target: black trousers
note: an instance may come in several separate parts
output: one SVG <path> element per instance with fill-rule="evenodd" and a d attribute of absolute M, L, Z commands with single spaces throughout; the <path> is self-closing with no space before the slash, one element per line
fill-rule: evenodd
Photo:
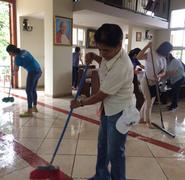
<path fill-rule="evenodd" d="M 75 89 L 77 87 L 78 81 L 78 67 L 73 67 L 72 72 L 72 85 Z"/>
<path fill-rule="evenodd" d="M 182 78 L 170 86 L 172 87 L 171 92 L 171 106 L 172 108 L 176 108 L 178 105 L 178 100 L 180 92 L 181 86 L 184 82 L 184 77 Z"/>

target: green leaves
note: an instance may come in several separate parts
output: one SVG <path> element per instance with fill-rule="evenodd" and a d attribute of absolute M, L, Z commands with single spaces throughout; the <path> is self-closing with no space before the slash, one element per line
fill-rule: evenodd
<path fill-rule="evenodd" d="M 9 4 L 6 2 L 0 2 L 0 63 L 7 58 L 8 55 L 6 51 L 6 47 L 10 41 L 10 37 L 9 20 Z"/>

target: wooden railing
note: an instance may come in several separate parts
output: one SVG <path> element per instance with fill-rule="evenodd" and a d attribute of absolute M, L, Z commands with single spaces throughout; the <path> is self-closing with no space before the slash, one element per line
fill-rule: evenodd
<path fill-rule="evenodd" d="M 96 0 L 104 3 L 108 5 L 114 6 L 119 8 L 126 9 L 133 12 L 138 13 L 149 16 L 153 16 L 154 17 L 159 18 L 162 20 L 168 21 L 169 19 L 169 18 L 170 0 Z"/>

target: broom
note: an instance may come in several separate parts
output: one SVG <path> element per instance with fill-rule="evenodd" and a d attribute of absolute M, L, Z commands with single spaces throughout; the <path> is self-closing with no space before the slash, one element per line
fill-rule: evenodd
<path fill-rule="evenodd" d="M 55 158 L 56 154 L 64 136 L 66 129 L 68 125 L 70 119 L 72 115 L 73 109 L 74 108 L 71 108 L 68 114 L 68 116 L 64 127 L 57 144 L 51 160 L 49 164 L 45 166 L 39 166 L 34 170 L 30 173 L 30 179 L 46 179 L 61 180 L 65 180 L 64 175 L 60 170 L 58 166 L 56 166 L 52 165 L 53 162 Z M 85 65 L 81 80 L 80 79 L 79 87 L 77 91 L 75 98 L 76 101 L 78 97 L 79 96 L 85 80 L 88 67 L 88 65 Z"/>
<path fill-rule="evenodd" d="M 161 130 L 167 134 L 174 138 L 175 136 L 174 134 L 166 130 L 164 125 L 162 112 L 161 107 L 161 103 L 159 89 L 158 81 L 156 81 L 156 86 L 155 84 L 156 88 L 157 98 L 159 106 L 160 115 L 161 121 L 161 126 L 163 127 L 161 127 L 153 122 L 152 121 L 152 125 L 153 125 L 157 128 Z M 151 56 L 152 60 L 152 64 L 155 77 L 157 76 L 156 73 L 154 64 L 154 60 L 153 55 L 152 48 L 150 48 Z"/>

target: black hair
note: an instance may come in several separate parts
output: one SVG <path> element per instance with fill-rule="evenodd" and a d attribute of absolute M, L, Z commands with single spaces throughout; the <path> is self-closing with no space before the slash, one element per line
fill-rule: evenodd
<path fill-rule="evenodd" d="M 171 62 L 171 60 L 175 59 L 175 58 L 170 52 L 168 58 Z"/>
<path fill-rule="evenodd" d="M 134 48 L 136 49 L 132 49 L 129 53 L 130 60 L 131 59 L 135 56 L 133 55 L 137 55 L 141 50 L 140 48 Z"/>
<path fill-rule="evenodd" d="M 75 52 L 80 52 L 80 47 L 75 47 Z"/>
<path fill-rule="evenodd" d="M 7 52 L 11 52 L 17 54 L 18 54 L 22 51 L 14 45 L 13 44 L 9 44 L 6 49 Z"/>
<path fill-rule="evenodd" d="M 104 24 L 99 28 L 96 30 L 94 37 L 96 43 L 99 43 L 104 44 L 111 47 L 116 47 L 123 39 L 123 34 L 122 30 L 119 25 L 114 24 L 110 24 L 106 23 L 107 24 Z"/>
<path fill-rule="evenodd" d="M 157 49 L 156 52 L 161 55 L 165 57 L 168 56 L 168 55 L 173 48 L 172 44 L 170 42 L 166 41 L 161 44 L 160 45 Z"/>

